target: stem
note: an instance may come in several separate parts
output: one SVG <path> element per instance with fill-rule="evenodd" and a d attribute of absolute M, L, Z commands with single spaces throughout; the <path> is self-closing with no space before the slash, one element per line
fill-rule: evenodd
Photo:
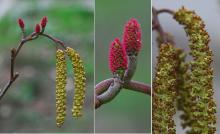
<path fill-rule="evenodd" d="M 157 9 L 157 14 L 163 13 L 167 13 L 173 16 L 175 13 L 175 12 L 169 9 L 159 9 L 158 11 Z"/>
<path fill-rule="evenodd" d="M 129 56 L 128 57 L 128 68 L 125 73 L 124 80 L 125 83 L 129 82 L 132 78 L 136 70 L 137 64 L 137 56 L 133 55 Z"/>
<path fill-rule="evenodd" d="M 25 37 L 23 34 L 25 33 L 22 33 L 22 37 L 21 41 L 20 41 L 18 46 L 16 50 L 14 47 L 11 51 L 10 73 L 10 78 L 6 85 L 0 90 L 0 100 L 1 100 L 7 91 L 11 86 L 16 79 L 18 78 L 19 74 L 20 73 L 15 73 L 14 75 L 15 62 L 16 58 L 23 46 L 23 45 L 29 41 L 36 39 L 40 36 L 38 35 L 44 36 L 50 39 L 56 43 L 56 44 L 61 45 L 65 50 L 66 48 L 66 47 L 64 43 L 60 40 L 51 36 L 52 35 L 46 34 L 45 34 L 42 32 L 38 34 L 38 33 L 33 32 L 33 34 L 32 32 L 29 36 Z"/>
<path fill-rule="evenodd" d="M 60 47 L 64 47 L 62 48 L 66 49 L 65 43 L 58 39 L 53 37 L 54 36 L 52 36 L 48 34 L 43 33 L 41 34 L 40 35 L 48 38 L 58 44 L 62 46 Z"/>
<path fill-rule="evenodd" d="M 160 13 L 167 13 L 173 16 L 175 12 L 171 10 L 167 9 L 162 9 L 158 10 L 153 7 L 152 10 L 153 19 L 152 20 L 153 23 L 152 30 L 156 30 L 158 34 L 161 39 L 161 41 L 159 42 L 163 43 L 167 43 L 169 42 L 174 44 L 174 40 L 173 39 L 168 33 L 164 32 L 164 31 L 160 23 L 158 16 Z"/>
<path fill-rule="evenodd" d="M 160 36 L 163 43 L 166 43 L 167 41 L 164 30 L 162 29 L 164 28 L 162 28 L 157 15 L 158 15 L 157 11 L 153 6 L 152 10 L 153 18 L 153 22 L 154 24 L 153 29 L 157 31 Z"/>
<path fill-rule="evenodd" d="M 113 81 L 109 87 L 107 91 L 106 91 L 100 95 L 97 96 L 97 100 L 99 100 L 99 106 L 96 106 L 96 108 L 100 107 L 102 103 L 103 104 L 104 104 L 114 99 L 121 90 L 121 86 L 120 79 L 118 78 L 114 78 Z"/>
<path fill-rule="evenodd" d="M 149 85 L 139 82 L 131 80 L 127 83 L 120 83 L 122 88 L 128 89 L 134 91 L 142 93 L 149 95 L 151 95 L 151 87 Z M 95 107 L 96 109 L 100 107 L 104 103 L 100 101 L 98 96 L 99 96 L 103 93 L 107 92 L 109 89 L 109 88 L 114 81 L 114 79 L 112 78 L 108 79 L 102 81 L 95 86 L 95 91 L 96 95 L 95 100 Z M 111 97 L 107 96 L 105 96 L 110 98 L 110 100 L 105 100 L 105 102 L 108 102 L 112 100 Z"/>

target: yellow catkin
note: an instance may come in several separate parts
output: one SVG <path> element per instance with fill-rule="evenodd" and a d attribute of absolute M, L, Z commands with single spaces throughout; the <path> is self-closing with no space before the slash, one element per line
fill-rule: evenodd
<path fill-rule="evenodd" d="M 58 49 L 56 53 L 56 123 L 58 127 L 61 127 L 63 125 L 66 113 L 66 88 L 65 90 L 66 84 L 67 72 L 66 67 L 65 54 L 62 50 Z"/>
<path fill-rule="evenodd" d="M 75 92 L 73 100 L 73 104 L 72 113 L 73 117 L 81 117 L 82 115 L 82 108 L 84 103 L 85 95 L 85 79 L 86 81 L 85 75 L 85 71 L 82 60 L 80 58 L 79 54 L 73 49 L 69 47 L 67 47 L 66 52 L 68 55 L 71 61 L 73 67 L 74 73 L 75 88 Z"/>

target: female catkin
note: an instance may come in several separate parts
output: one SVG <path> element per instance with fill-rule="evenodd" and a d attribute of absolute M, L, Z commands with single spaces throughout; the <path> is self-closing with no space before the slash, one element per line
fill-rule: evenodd
<path fill-rule="evenodd" d="M 213 99 L 213 85 L 212 81 L 213 77 L 213 70 L 211 66 L 213 54 L 208 45 L 210 39 L 208 33 L 204 30 L 205 24 L 198 15 L 196 15 L 194 11 L 189 11 L 183 7 L 175 13 L 174 18 L 181 24 L 185 26 L 185 31 L 189 37 L 189 45 L 191 50 L 190 54 L 193 58 L 193 61 L 189 62 L 191 71 L 189 73 L 189 86 L 187 86 L 185 94 L 186 100 L 188 100 L 183 107 L 184 114 L 183 117 L 184 121 L 185 121 L 184 125 L 192 128 L 187 132 L 190 134 L 214 134 L 216 130 L 215 126 L 216 120 L 215 114 L 216 112 L 216 105 Z"/>
<path fill-rule="evenodd" d="M 82 60 L 80 58 L 79 54 L 73 49 L 69 47 L 66 48 L 66 53 L 67 53 L 72 63 L 74 74 L 75 88 L 75 92 L 73 100 L 73 106 L 72 113 L 73 117 L 81 117 L 82 115 L 82 108 L 84 103 L 85 95 L 85 79 L 86 81 L 85 75 L 85 71 Z"/>
<path fill-rule="evenodd" d="M 159 50 L 159 55 L 157 58 L 158 60 L 155 77 L 153 81 L 153 118 L 153 134 L 175 134 L 175 126 L 173 118 L 173 114 L 174 115 L 176 110 L 175 110 L 176 92 L 176 86 L 177 80 L 176 69 L 178 65 L 178 55 L 179 51 L 172 45 L 168 43 L 164 44 L 161 44 Z"/>
<path fill-rule="evenodd" d="M 66 67 L 65 54 L 63 50 L 58 49 L 56 53 L 56 123 L 58 127 L 61 127 L 63 125 L 66 113 L 66 88 L 65 90 L 66 84 L 67 72 Z"/>

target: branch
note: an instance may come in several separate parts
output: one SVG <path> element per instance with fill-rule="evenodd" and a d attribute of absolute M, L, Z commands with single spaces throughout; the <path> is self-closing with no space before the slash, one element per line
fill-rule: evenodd
<path fill-rule="evenodd" d="M 104 105 L 104 103 L 100 101 L 98 96 L 108 91 L 109 88 L 114 81 L 114 79 L 112 78 L 108 79 L 102 81 L 95 86 L 95 94 L 96 92 L 95 99 L 95 108 L 99 108 L 103 103 Z M 142 93 L 149 95 L 151 95 L 151 89 L 150 85 L 149 85 L 139 82 L 131 80 L 130 82 L 129 80 L 129 82 L 125 84 L 121 83 L 122 84 L 122 88 L 123 88 L 134 91 Z M 110 101 L 105 101 L 108 102 Z"/>
<path fill-rule="evenodd" d="M 160 23 L 158 16 L 161 13 L 167 13 L 173 16 L 174 15 L 174 11 L 167 9 L 162 9 L 158 10 L 153 7 L 152 10 L 152 17 L 153 15 L 152 24 L 153 22 L 152 30 L 156 30 L 159 36 L 159 39 L 158 39 L 160 43 L 159 44 L 163 43 L 167 43 L 169 42 L 173 44 L 174 44 L 174 39 L 173 41 L 172 35 L 171 37 L 168 33 L 164 32 L 164 31 Z"/>
<path fill-rule="evenodd" d="M 38 35 L 44 36 L 48 38 L 54 42 L 58 45 L 59 45 L 63 48 L 66 49 L 66 47 L 64 43 L 58 39 L 48 34 L 44 34 L 43 31 L 40 33 L 36 33 L 34 32 L 29 35 L 30 36 L 25 37 L 23 31 L 22 33 L 22 37 L 21 41 L 20 41 L 18 46 L 16 50 L 14 47 L 11 51 L 10 73 L 10 78 L 6 85 L 2 88 L 4 89 L 0 89 L 0 101 L 6 93 L 9 88 L 10 88 L 14 81 L 18 78 L 19 74 L 19 73 L 16 72 L 14 75 L 15 62 L 16 58 L 23 46 L 23 45 L 29 41 L 36 39 L 40 36 Z"/>
<path fill-rule="evenodd" d="M 167 13 L 173 16 L 175 13 L 175 12 L 169 9 L 159 9 L 158 11 L 157 9 L 157 14 L 163 13 Z"/>
<path fill-rule="evenodd" d="M 136 70 L 137 64 L 137 56 L 135 55 L 130 55 L 132 56 L 128 56 L 128 67 L 125 73 L 124 78 L 124 82 L 127 83 L 131 80 Z"/>
<path fill-rule="evenodd" d="M 99 100 L 99 107 L 100 106 L 101 106 L 100 104 L 104 104 L 114 99 L 119 92 L 120 92 L 121 88 L 121 86 L 120 79 L 116 77 L 117 78 L 113 78 L 113 82 L 111 84 L 108 88 L 109 89 L 100 95 L 97 95 L 97 100 Z"/>

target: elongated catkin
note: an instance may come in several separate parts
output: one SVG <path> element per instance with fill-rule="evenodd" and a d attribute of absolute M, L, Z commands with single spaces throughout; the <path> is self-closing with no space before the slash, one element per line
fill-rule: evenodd
<path fill-rule="evenodd" d="M 58 49 L 56 53 L 56 123 L 58 127 L 61 127 L 63 125 L 66 113 L 66 88 L 65 90 L 66 84 L 67 72 L 66 67 L 65 54 L 62 50 Z"/>
<path fill-rule="evenodd" d="M 161 44 L 159 50 L 159 55 L 157 58 L 158 60 L 155 77 L 153 81 L 153 105 L 152 103 L 153 108 L 153 112 L 152 116 L 153 122 L 153 134 L 174 134 L 176 133 L 174 120 L 173 119 L 173 115 L 174 115 L 176 111 L 175 107 L 176 95 L 176 91 L 177 77 L 176 70 L 178 66 L 178 56 L 179 50 L 177 49 L 172 45 L 168 43 L 166 44 Z"/>
<path fill-rule="evenodd" d="M 214 134 L 216 130 L 216 115 L 215 117 L 216 109 L 216 105 L 213 98 L 214 93 L 212 79 L 213 81 L 213 69 L 211 65 L 213 59 L 213 55 L 211 50 L 209 47 L 209 43 L 210 39 L 208 34 L 205 29 L 205 25 L 201 18 L 193 11 L 188 10 L 183 7 L 177 11 L 174 15 L 174 19 L 180 23 L 178 24 L 184 25 L 185 32 L 186 32 L 189 38 L 190 45 L 190 50 L 191 50 L 190 54 L 194 60 L 189 63 L 191 71 L 188 77 L 189 85 L 184 93 L 186 98 L 182 109 L 184 113 L 182 116 L 184 120 L 183 126 L 185 127 L 187 126 L 191 128 L 187 132 L 187 134 Z"/>
<path fill-rule="evenodd" d="M 67 47 L 66 52 L 68 55 L 72 63 L 74 74 L 75 88 L 75 92 L 73 100 L 73 104 L 72 113 L 73 117 L 81 117 L 82 115 L 82 108 L 84 103 L 85 95 L 85 79 L 86 81 L 85 75 L 85 71 L 82 60 L 80 58 L 79 54 L 73 49 L 69 47 Z"/>

